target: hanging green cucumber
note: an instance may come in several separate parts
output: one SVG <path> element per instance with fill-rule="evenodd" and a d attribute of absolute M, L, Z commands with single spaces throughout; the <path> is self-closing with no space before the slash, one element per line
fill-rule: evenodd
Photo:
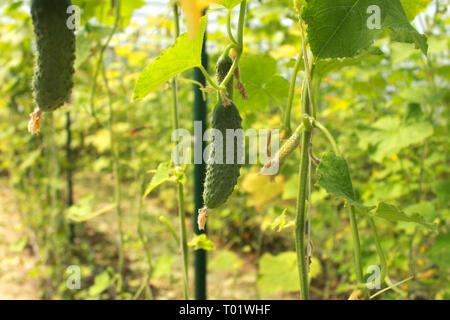
<path fill-rule="evenodd" d="M 219 94 L 218 101 L 214 109 L 212 119 L 212 128 L 219 130 L 223 138 L 221 143 L 214 139 L 208 161 L 203 196 L 205 207 L 199 211 L 198 222 L 200 230 L 203 230 L 206 222 L 206 218 L 207 210 L 216 208 L 224 204 L 232 193 L 240 175 L 240 169 L 241 165 L 238 156 L 242 156 L 243 152 L 243 135 L 230 135 L 227 138 L 227 129 L 231 129 L 230 133 L 236 133 L 236 130 L 242 129 L 241 123 L 242 121 L 238 110 L 232 101 L 233 93 L 233 78 L 226 84 L 226 96 Z M 231 67 L 232 63 L 232 59 L 227 56 L 219 58 L 216 68 L 216 75 L 219 83 L 224 79 Z M 212 162 L 216 156 L 216 152 L 222 148 L 222 157 L 218 156 L 222 161 L 222 163 L 216 163 Z M 231 161 L 227 161 L 227 144 L 233 146 L 232 155 L 228 155 Z M 227 141 L 232 138 L 234 141 Z"/>
<path fill-rule="evenodd" d="M 31 115 L 31 119 L 29 123 L 28 130 L 33 134 L 39 132 L 40 123 L 42 112 L 50 112 L 55 110 L 69 100 L 70 95 L 73 84 L 72 76 L 74 72 L 75 50 L 75 39 L 74 28 L 70 28 L 67 24 L 69 16 L 67 12 L 67 8 L 72 5 L 71 0 L 32 0 L 31 5 L 31 13 L 36 39 L 37 53 L 37 65 L 34 73 L 33 84 L 34 99 L 37 107 Z"/>

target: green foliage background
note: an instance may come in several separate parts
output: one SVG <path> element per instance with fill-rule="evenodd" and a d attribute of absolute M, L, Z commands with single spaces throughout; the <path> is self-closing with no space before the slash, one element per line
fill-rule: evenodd
<path fill-rule="evenodd" d="M 142 203 L 142 224 L 147 243 L 143 244 L 136 231 L 142 191 L 149 183 L 156 168 L 171 158 L 171 92 L 168 84 L 163 84 L 143 100 L 131 100 L 135 84 L 141 72 L 172 43 L 173 26 L 167 9 L 155 14 L 146 9 L 144 0 L 123 1 L 119 28 L 104 53 L 105 70 L 113 101 L 114 137 L 120 157 L 119 168 L 122 191 L 126 254 L 124 291 L 116 292 L 117 224 L 112 208 L 113 188 L 110 135 L 108 129 L 108 93 L 101 76 L 96 78 L 96 95 L 92 97 L 95 70 L 102 47 L 111 31 L 114 21 L 109 1 L 79 0 L 72 1 L 83 9 L 81 27 L 77 32 L 77 54 L 75 84 L 72 103 L 44 117 L 41 134 L 32 136 L 27 133 L 28 116 L 34 109 L 31 87 L 34 63 L 35 46 L 28 1 L 13 0 L 0 6 L 0 188 L 11 188 L 27 235 L 19 246 L 20 251 L 33 241 L 39 249 L 33 253 L 37 258 L 35 269 L 28 275 L 40 280 L 40 298 L 132 299 L 145 279 L 146 261 L 143 249 L 148 245 L 153 273 L 150 282 L 154 298 L 180 298 L 182 294 L 182 275 L 177 243 L 159 217 L 164 216 L 170 226 L 178 230 L 175 186 L 168 172 Z M 321 80 L 322 86 L 315 93 L 318 117 L 333 133 L 349 166 L 356 197 L 367 205 L 375 205 L 381 201 L 397 206 L 410 215 L 417 213 L 427 222 L 437 224 L 437 232 L 409 222 L 376 221 L 388 261 L 389 275 L 395 282 L 416 275 L 398 291 L 388 291 L 379 297 L 386 299 L 446 299 L 450 298 L 449 275 L 450 168 L 449 163 L 449 17 L 445 1 L 439 1 L 439 13 L 429 10 L 416 17 L 413 24 L 428 37 L 428 59 L 412 44 L 392 42 L 388 31 L 375 41 L 374 48 L 354 58 L 318 61 L 315 81 Z M 288 225 L 279 232 L 270 226 L 283 213 L 283 225 L 294 219 L 299 154 L 293 154 L 283 167 L 280 175 L 273 181 L 257 175 L 260 166 L 244 166 L 236 191 L 226 205 L 208 217 L 208 237 L 214 244 L 209 265 L 209 297 L 214 298 L 297 298 L 298 287 L 292 230 Z M 254 0 L 250 3 L 244 36 L 246 45 L 240 66 L 241 77 L 250 98 L 243 101 L 237 92 L 234 99 L 241 112 L 244 128 L 267 129 L 280 125 L 287 97 L 292 68 L 301 43 L 300 32 L 290 3 L 286 0 Z M 313 254 L 311 269 L 311 288 L 313 297 L 319 299 L 347 299 L 353 288 L 354 279 L 351 238 L 343 200 L 333 198 L 316 184 L 311 195 Z M 210 74 L 214 73 L 214 64 L 226 44 L 225 35 L 226 10 L 216 10 L 210 14 L 207 34 Z M 183 80 L 191 78 L 192 70 L 182 73 L 179 89 L 181 127 L 192 131 L 193 84 Z M 367 219 L 360 214 L 359 220 L 364 268 L 379 263 Z M 67 265 L 81 265 L 83 280 L 82 290 L 68 290 L 65 285 Z M 184 176 L 188 218 L 193 214 L 192 169 L 189 165 Z M 431 1 L 405 1 L 403 5 L 410 21 Z M 74 175 L 74 206 L 67 208 L 66 172 L 70 166 Z M 72 116 L 72 157 L 69 164 L 66 155 L 66 112 Z M 293 123 L 300 123 L 300 84 L 295 96 Z M 321 154 L 330 147 L 318 132 L 314 151 Z M 70 221 L 79 219 L 75 226 L 76 242 L 69 242 Z M 215 103 L 215 95 L 208 95 L 209 111 Z M 305 73 L 300 72 L 297 81 L 299 85 Z"/>

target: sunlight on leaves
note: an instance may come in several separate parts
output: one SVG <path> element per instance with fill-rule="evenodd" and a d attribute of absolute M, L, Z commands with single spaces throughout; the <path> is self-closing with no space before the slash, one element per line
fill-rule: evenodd
<path fill-rule="evenodd" d="M 400 0 L 402 5 L 409 20 L 410 21 L 412 21 L 421 11 L 425 10 L 432 1 L 433 0 Z"/>
<path fill-rule="evenodd" d="M 299 290 L 299 284 L 297 264 L 297 257 L 295 252 L 289 251 L 275 256 L 266 252 L 259 261 L 259 273 L 257 283 L 258 287 L 261 291 L 261 292 L 269 295 L 281 292 L 294 292 Z M 309 277 L 310 279 L 318 276 L 321 272 L 321 268 L 320 261 L 316 258 L 312 256 Z"/>
<path fill-rule="evenodd" d="M 390 30 L 392 40 L 401 42 L 415 43 L 416 47 L 421 49 L 425 55 L 427 51 L 427 42 L 426 37 L 420 34 L 411 26 L 399 0 L 391 0 L 387 1 L 379 0 L 339 0 L 336 4 L 336 0 L 310 0 L 304 9 L 302 15 L 304 20 L 308 26 L 308 37 L 314 56 L 319 59 L 328 58 L 337 58 L 352 57 L 356 55 L 360 50 L 368 48 L 376 38 L 380 36 L 384 30 Z M 370 6 L 376 6 L 379 10 L 379 27 L 368 28 L 368 21 L 371 14 L 366 12 Z"/>
<path fill-rule="evenodd" d="M 272 182 L 271 177 L 260 174 L 256 172 L 252 172 L 245 176 L 242 182 L 242 188 L 251 195 L 248 200 L 248 204 L 257 207 L 261 207 L 272 200 L 278 197 L 283 191 L 284 181 L 284 177 L 280 175 L 276 176 Z"/>
<path fill-rule="evenodd" d="M 243 264 L 243 260 L 235 253 L 231 251 L 227 250 L 218 250 L 212 259 L 208 263 L 208 269 L 213 270 L 233 271 L 237 271 L 241 268 Z"/>
<path fill-rule="evenodd" d="M 286 213 L 287 209 L 284 209 L 280 216 L 279 216 L 273 221 L 271 225 L 271 229 L 273 230 L 277 229 L 277 232 L 281 232 L 282 230 L 290 228 L 295 226 L 295 222 L 293 221 L 286 222 Z"/>
<path fill-rule="evenodd" d="M 375 217 L 379 217 L 393 222 L 401 221 L 417 223 L 427 227 L 427 228 L 434 229 L 436 228 L 436 226 L 427 222 L 417 213 L 415 213 L 409 216 L 407 215 L 396 207 L 383 202 L 380 202 L 377 207 L 374 213 L 370 213 Z"/>
<path fill-rule="evenodd" d="M 84 222 L 104 214 L 116 208 L 117 204 L 110 204 L 98 210 L 93 211 L 92 202 L 94 198 L 93 194 L 83 198 L 77 203 L 66 209 L 65 214 L 67 218 L 75 222 Z"/>
<path fill-rule="evenodd" d="M 104 271 L 95 277 L 94 284 L 90 287 L 89 288 L 89 295 L 94 297 L 99 295 L 107 289 L 112 285 L 112 280 L 108 273 L 108 271 Z"/>
<path fill-rule="evenodd" d="M 170 180 L 170 176 L 171 166 L 169 162 L 163 162 L 165 163 L 160 163 L 156 172 L 153 176 L 143 196 L 144 198 L 148 195 L 157 187 L 163 183 Z"/>
<path fill-rule="evenodd" d="M 206 27 L 207 18 L 203 17 L 201 20 L 201 26 L 194 39 L 189 39 L 187 32 L 179 36 L 174 44 L 168 48 L 146 68 L 141 73 L 136 84 L 133 95 L 132 100 L 142 99 L 165 82 L 182 72 L 197 66 L 201 65 L 201 53 L 203 41 L 203 37 Z"/>
<path fill-rule="evenodd" d="M 163 253 L 158 260 L 159 261 L 155 264 L 152 276 L 155 279 L 157 279 L 167 275 L 170 275 L 172 272 L 172 266 L 176 259 L 173 257 L 169 256 L 165 253 Z"/>

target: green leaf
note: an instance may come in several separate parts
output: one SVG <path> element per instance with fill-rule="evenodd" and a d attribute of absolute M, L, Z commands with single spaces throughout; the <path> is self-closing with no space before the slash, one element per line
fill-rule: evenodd
<path fill-rule="evenodd" d="M 391 53 L 391 58 L 392 64 L 396 65 L 397 64 L 407 59 L 416 51 L 413 44 L 392 42 L 390 45 Z"/>
<path fill-rule="evenodd" d="M 107 289 L 112 285 L 112 280 L 109 275 L 107 270 L 95 276 L 94 284 L 90 287 L 89 288 L 89 295 L 92 296 L 97 296 Z"/>
<path fill-rule="evenodd" d="M 382 24 L 384 29 L 389 29 L 392 31 L 391 38 L 393 41 L 409 43 L 414 43 L 418 49 L 419 49 L 426 55 L 428 50 L 427 39 L 424 35 L 418 33 L 410 23 L 402 6 L 399 0 L 388 0 L 386 9 L 387 11 L 386 17 Z"/>
<path fill-rule="evenodd" d="M 360 50 L 368 48 L 379 35 L 385 30 L 391 30 L 393 40 L 403 42 L 414 43 L 426 54 L 427 49 L 426 38 L 418 33 L 410 24 L 403 9 L 399 0 L 311 0 L 304 9 L 302 15 L 304 20 L 308 26 L 308 35 L 311 48 L 315 57 L 319 59 L 328 58 L 337 58 L 352 57 L 356 55 Z M 367 12 L 368 7 L 375 5 L 380 8 L 380 29 L 369 29 L 367 23 L 372 14 Z"/>
<path fill-rule="evenodd" d="M 276 106 L 282 108 L 285 106 L 289 88 L 289 82 L 284 78 L 276 74 L 277 70 L 277 65 L 276 60 L 269 56 L 265 55 L 249 55 L 243 57 L 239 67 L 242 81 L 247 92 L 248 100 L 243 100 L 236 89 L 234 99 L 237 105 L 243 110 L 265 110 L 271 107 Z"/>
<path fill-rule="evenodd" d="M 370 215 L 394 222 L 401 221 L 418 223 L 431 229 L 436 229 L 436 226 L 427 222 L 417 213 L 415 213 L 409 216 L 407 215 L 396 207 L 383 202 L 380 202 L 377 207 L 374 213 L 370 213 Z"/>
<path fill-rule="evenodd" d="M 297 266 L 297 257 L 295 252 L 289 251 L 290 252 L 285 252 L 275 256 L 267 253 L 262 256 L 259 261 L 259 271 L 257 283 L 259 289 L 262 293 L 269 294 L 274 294 L 278 292 L 294 292 L 299 290 L 299 282 Z M 311 260 L 310 271 L 310 279 L 315 277 L 321 273 L 321 269 L 319 260 L 313 257 Z"/>
<path fill-rule="evenodd" d="M 296 265 L 296 252 L 285 252 L 275 256 L 265 252 L 259 261 L 259 273 L 257 283 L 259 289 L 262 293 L 269 294 L 274 294 L 278 292 L 293 292 L 299 290 L 299 282 L 298 273 Z"/>
<path fill-rule="evenodd" d="M 232 9 L 238 5 L 243 1 L 241 0 L 222 0 L 218 3 L 221 5 L 226 8 L 231 10 Z"/>
<path fill-rule="evenodd" d="M 446 269 L 447 272 L 450 272 L 450 232 L 446 232 L 439 235 L 436 239 L 434 243 L 429 250 L 428 254 L 441 268 Z"/>
<path fill-rule="evenodd" d="M 188 244 L 189 247 L 193 247 L 195 249 L 193 250 L 203 249 L 208 251 L 216 249 L 213 243 L 207 238 L 206 234 L 202 234 L 200 235 L 194 235 L 194 237 Z"/>
<path fill-rule="evenodd" d="M 436 194 L 438 199 L 442 204 L 443 207 L 448 207 L 450 203 L 450 180 L 446 179 L 447 180 L 435 181 L 432 185 L 432 191 Z"/>
<path fill-rule="evenodd" d="M 163 162 L 165 163 L 160 163 L 155 174 L 153 176 L 143 196 L 144 198 L 149 194 L 157 187 L 163 183 L 170 180 L 170 175 L 171 169 L 170 162 Z"/>
<path fill-rule="evenodd" d="M 95 17 L 99 22 L 110 26 L 114 24 L 115 20 L 115 8 L 111 7 L 114 1 L 97 0 L 73 0 L 72 3 L 76 5 L 82 9 L 81 17 L 81 21 L 82 25 L 86 24 L 91 18 Z M 121 26 L 127 26 L 129 23 L 133 13 L 135 10 L 145 5 L 145 0 L 127 0 L 125 1 L 121 1 L 120 14 L 120 20 Z"/>
<path fill-rule="evenodd" d="M 285 229 L 292 227 L 296 226 L 295 225 L 294 221 L 286 222 L 286 213 L 287 209 L 284 209 L 280 216 L 279 216 L 275 219 L 271 225 L 271 229 L 274 230 L 278 228 L 277 232 L 280 232 Z"/>
<path fill-rule="evenodd" d="M 118 205 L 114 204 L 110 204 L 98 210 L 93 211 L 92 206 L 92 201 L 95 197 L 92 195 L 83 198 L 77 203 L 66 209 L 65 213 L 66 217 L 72 221 L 77 222 L 84 222 L 99 216 L 112 210 Z"/>
<path fill-rule="evenodd" d="M 175 263 L 175 258 L 169 256 L 165 253 L 163 253 L 154 267 L 154 270 L 152 276 L 154 279 L 160 278 L 166 275 L 170 275 L 172 272 L 172 268 L 174 261 Z"/>
<path fill-rule="evenodd" d="M 89 35 L 89 34 L 84 27 L 81 31 L 77 32 L 76 41 L 76 52 L 75 69 L 77 69 L 84 63 L 91 53 L 90 49 L 94 41 Z"/>
<path fill-rule="evenodd" d="M 315 66 L 314 73 L 314 77 L 322 78 L 326 76 L 331 72 L 337 71 L 345 67 L 359 65 L 363 61 L 370 58 L 380 60 L 383 58 L 383 53 L 378 47 L 374 47 L 360 53 L 355 57 L 339 59 L 326 59 L 318 60 Z"/>
<path fill-rule="evenodd" d="M 403 7 L 407 16 L 409 21 L 412 21 L 417 15 L 418 14 L 427 8 L 428 6 L 432 1 L 433 0 L 400 0 Z"/>
<path fill-rule="evenodd" d="M 8 251 L 18 253 L 23 252 L 23 251 L 26 247 L 28 243 L 28 237 L 24 236 L 25 237 L 21 237 L 17 240 L 8 246 Z"/>
<path fill-rule="evenodd" d="M 318 181 L 317 184 L 325 189 L 329 193 L 347 200 L 353 203 L 356 202 L 351 179 L 346 160 L 342 157 L 337 155 L 332 152 L 327 152 L 322 155 L 316 172 L 318 177 Z"/>
<path fill-rule="evenodd" d="M 211 261 L 208 261 L 208 268 L 212 270 L 237 271 L 243 266 L 243 262 L 236 253 L 228 250 L 218 250 Z"/>
<path fill-rule="evenodd" d="M 364 128 L 359 135 L 360 141 L 360 147 L 376 146 L 376 151 L 370 156 L 373 160 L 380 162 L 384 159 L 400 152 L 403 148 L 420 143 L 433 134 L 433 128 L 422 112 L 420 105 L 414 104 L 409 104 L 407 114 L 403 121 L 390 117 L 382 117 L 369 128 Z"/>
<path fill-rule="evenodd" d="M 201 53 L 203 41 L 203 38 L 206 27 L 207 18 L 204 16 L 201 21 L 201 26 L 197 35 L 192 40 L 187 33 L 180 35 L 172 46 L 168 48 L 147 67 L 143 70 L 138 79 L 135 87 L 132 99 L 142 99 L 165 82 L 171 79 L 182 72 L 197 66 L 201 65 Z"/>

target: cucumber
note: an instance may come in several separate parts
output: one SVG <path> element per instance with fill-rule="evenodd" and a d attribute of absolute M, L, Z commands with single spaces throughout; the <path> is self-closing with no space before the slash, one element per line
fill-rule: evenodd
<path fill-rule="evenodd" d="M 240 166 L 237 156 L 239 152 L 242 154 L 243 144 L 243 140 L 242 136 L 237 137 L 233 137 L 234 155 L 232 164 L 226 164 L 226 152 L 227 138 L 226 133 L 227 129 L 242 129 L 241 123 L 242 119 L 236 106 L 231 102 L 227 105 L 220 101 L 214 107 L 212 127 L 220 131 L 223 137 L 223 164 L 208 163 L 207 168 L 203 197 L 205 206 L 209 209 L 216 208 L 224 204 L 232 193 L 240 175 Z M 216 148 L 213 147 L 210 155 L 210 159 L 214 159 Z M 213 146 L 216 142 L 214 139 Z"/>
<path fill-rule="evenodd" d="M 205 207 L 202 212 L 204 213 L 205 209 L 211 209 L 216 208 L 224 204 L 232 193 L 239 177 L 241 164 L 238 163 L 238 154 L 242 154 L 243 148 L 243 135 L 233 136 L 233 147 L 234 155 L 232 164 L 226 164 L 227 129 L 237 130 L 242 128 L 241 122 L 242 122 L 238 109 L 232 101 L 224 101 L 219 94 L 219 100 L 215 106 L 212 118 L 212 128 L 219 130 L 222 134 L 223 160 L 223 164 L 208 163 L 207 168 L 203 196 Z M 217 78 L 219 83 L 223 80 L 230 69 L 232 64 L 232 59 L 227 56 L 220 58 L 216 66 Z M 227 95 L 230 100 L 233 95 L 233 77 L 227 84 Z M 220 146 L 213 144 L 217 143 L 214 139 L 209 159 L 214 159 L 216 148 Z"/>
<path fill-rule="evenodd" d="M 274 158 L 268 161 L 263 167 L 260 172 L 260 174 L 267 175 L 274 175 L 278 174 L 284 162 L 294 151 L 300 144 L 302 135 L 303 128 L 299 126 L 295 131 L 289 138 L 282 146 L 278 151 Z M 275 165 L 277 166 L 277 171 L 272 167 Z"/>
<path fill-rule="evenodd" d="M 72 4 L 70 0 L 32 0 L 31 5 L 31 14 L 35 32 L 38 55 L 36 67 L 33 82 L 34 99 L 39 110 L 45 112 L 53 111 L 61 106 L 69 99 L 73 83 L 72 77 L 74 72 L 75 50 L 75 37 L 74 30 L 69 29 L 66 23 L 69 16 L 66 9 Z"/>
<path fill-rule="evenodd" d="M 226 76 L 231 68 L 233 61 L 229 56 L 221 56 L 218 61 L 216 65 L 216 75 L 218 83 L 220 84 Z M 234 77 L 232 77 L 229 81 L 226 86 L 227 90 L 227 96 L 229 99 L 233 99 L 233 87 Z"/>

